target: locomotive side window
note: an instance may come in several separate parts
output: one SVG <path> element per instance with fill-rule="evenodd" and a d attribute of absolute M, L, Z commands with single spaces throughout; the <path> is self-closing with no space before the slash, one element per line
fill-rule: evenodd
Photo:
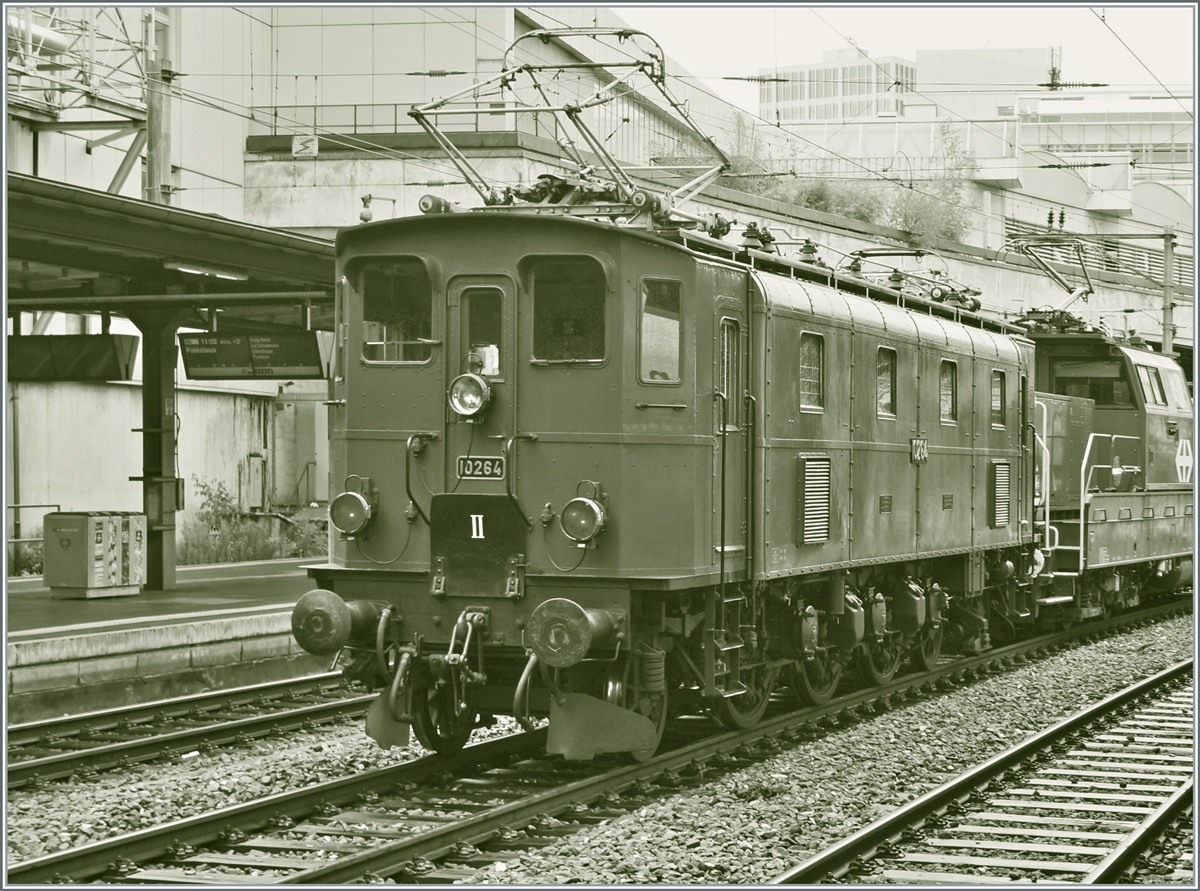
<path fill-rule="evenodd" d="M 993 370 L 991 377 L 991 422 L 993 426 L 1005 426 L 1007 421 L 1006 414 L 1006 376 L 1003 371 Z"/>
<path fill-rule="evenodd" d="M 363 358 L 368 361 L 384 362 L 425 363 L 432 357 L 432 315 L 433 301 L 432 284 L 424 264 L 416 259 L 401 259 L 390 262 L 371 264 L 363 269 L 360 280 L 363 311 Z"/>
<path fill-rule="evenodd" d="M 1151 405 L 1168 405 L 1163 385 L 1157 369 L 1140 365 L 1136 365 L 1140 379 L 1146 404 Z"/>
<path fill-rule="evenodd" d="M 824 406 L 824 375 L 823 371 L 824 353 L 824 340 L 822 336 L 806 332 L 801 334 L 800 343 L 800 371 L 799 384 L 801 408 L 822 410 Z"/>
<path fill-rule="evenodd" d="M 957 364 L 951 361 L 942 360 L 940 365 L 939 384 L 940 418 L 942 422 L 957 423 Z"/>
<path fill-rule="evenodd" d="M 496 376 L 500 374 L 500 346 L 502 339 L 502 293 L 493 288 L 473 288 L 465 291 L 462 300 L 467 322 L 468 349 L 478 357 L 481 367 L 479 373 L 485 376 Z"/>
<path fill-rule="evenodd" d="M 533 359 L 547 362 L 602 362 L 605 356 L 605 303 L 606 283 L 603 269 L 597 261 L 588 257 L 537 259 L 532 265 L 533 317 Z"/>
<path fill-rule="evenodd" d="M 729 427 L 736 427 L 739 415 L 739 406 L 741 402 L 739 384 L 739 325 L 735 319 L 722 319 L 720 326 L 720 344 L 719 391 L 727 397 L 727 423 Z"/>
<path fill-rule="evenodd" d="M 896 351 L 888 348 L 880 347 L 877 354 L 877 416 L 884 418 L 894 419 L 896 414 L 895 392 L 896 388 L 896 366 L 897 356 Z"/>
<path fill-rule="evenodd" d="M 642 282 L 641 291 L 640 340 L 638 374 L 640 381 L 654 383 L 678 383 L 681 379 L 680 345 L 681 341 L 681 286 L 679 282 L 647 279 Z"/>
<path fill-rule="evenodd" d="M 1187 382 L 1182 369 L 1171 368 L 1164 371 L 1163 379 L 1172 408 L 1187 411 L 1191 409 L 1191 398 L 1189 394 Z"/>
<path fill-rule="evenodd" d="M 1098 407 L 1133 407 L 1131 387 L 1121 360 L 1086 360 L 1059 360 L 1053 363 L 1054 391 L 1056 395 L 1076 396 L 1093 399 Z"/>

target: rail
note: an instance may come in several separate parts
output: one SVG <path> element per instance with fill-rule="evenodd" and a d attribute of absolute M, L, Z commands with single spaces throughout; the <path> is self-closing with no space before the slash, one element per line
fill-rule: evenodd
<path fill-rule="evenodd" d="M 1035 422 L 1029 425 L 1033 430 L 1036 445 L 1040 451 L 1040 485 L 1035 489 L 1034 498 L 1035 510 L 1040 507 L 1042 512 L 1042 522 L 1034 524 L 1044 526 L 1043 548 L 1048 557 L 1057 549 L 1059 537 L 1058 529 L 1050 524 L 1049 496 L 1051 463 L 1051 454 L 1045 439 L 1048 434 L 1048 415 L 1045 403 L 1035 400 L 1034 414 Z M 1038 426 L 1040 420 L 1041 433 Z"/>
<path fill-rule="evenodd" d="M 43 540 L 42 536 L 21 537 L 20 511 L 24 509 L 36 509 L 49 508 L 54 512 L 61 512 L 61 504 L 8 504 L 7 509 L 14 512 L 13 527 L 13 536 L 7 539 L 8 543 L 13 545 L 13 559 L 8 569 L 12 572 L 20 570 L 22 562 L 20 545 L 27 545 L 40 544 Z"/>
<path fill-rule="evenodd" d="M 20 530 L 19 515 L 19 510 L 26 509 L 53 508 L 52 512 L 61 512 L 61 504 L 10 504 L 6 506 L 8 510 L 14 511 L 14 531 L 19 534 Z M 7 539 L 10 543 L 31 542 L 40 542 L 42 539 L 38 537 L 27 538 L 15 537 Z"/>
<path fill-rule="evenodd" d="M 248 876 L 215 871 L 205 865 L 225 864 L 271 870 L 271 884 L 323 884 L 372 881 L 391 875 L 408 875 L 406 864 L 447 854 L 462 840 L 479 845 L 505 829 L 526 827 L 541 814 L 560 814 L 574 802 L 593 802 L 610 790 L 637 789 L 638 780 L 649 782 L 668 771 L 702 772 L 720 763 L 716 758 L 735 757 L 769 736 L 784 744 L 802 741 L 813 723 L 838 715 L 861 716 L 877 702 L 904 696 L 932 695 L 938 683 L 956 685 L 1011 665 L 1018 654 L 1041 659 L 1071 640 L 1102 634 L 1133 622 L 1133 616 L 1122 616 L 956 660 L 938 667 L 933 673 L 899 678 L 889 684 L 852 693 L 824 706 L 782 713 L 746 730 L 724 731 L 698 741 L 690 731 L 683 732 L 674 747 L 645 762 L 612 768 L 604 763 L 581 762 L 561 776 L 563 783 L 545 781 L 547 762 L 531 758 L 532 769 L 543 776 L 537 783 L 524 785 L 529 795 L 495 797 L 489 789 L 519 769 L 512 756 L 528 758 L 545 746 L 545 729 L 473 743 L 454 755 L 433 756 L 285 792 L 8 865 L 7 880 L 13 885 L 96 879 L 123 862 L 127 868 L 116 874 L 127 879 L 179 886 L 218 881 L 225 884 Z M 273 852 L 324 849 L 314 838 L 273 839 L 276 829 L 304 821 L 308 828 L 327 830 L 344 813 L 343 821 L 360 822 L 368 794 L 399 799 L 377 804 L 391 812 L 418 807 L 422 813 L 410 818 L 422 824 L 399 834 L 393 821 L 383 830 L 364 833 L 379 838 L 372 845 L 343 846 L 336 858 L 319 857 L 305 862 L 275 860 Z M 446 809 L 471 811 L 455 821 L 429 820 L 430 798 L 414 785 L 429 788 L 431 775 L 467 776 L 468 788 L 453 793 Z M 1138 611 L 1138 622 L 1192 608 L 1189 599 Z M 466 771 L 476 765 L 511 765 L 482 783 L 480 774 Z M 217 847 L 217 852 L 180 854 L 183 845 Z M 167 866 L 147 866 L 144 879 L 135 877 L 140 864 L 160 863 L 169 859 Z M 259 835 L 239 843 L 235 831 Z"/>
<path fill-rule="evenodd" d="M 1173 666 L 1105 699 L 1034 735 L 945 784 L 930 791 L 771 880 L 770 884 L 817 884 L 829 875 L 841 875 L 854 860 L 903 837 L 903 832 L 947 811 L 953 804 L 963 801 L 972 790 L 983 788 L 991 781 L 1095 722 L 1099 718 L 1139 699 L 1173 681 L 1190 675 L 1194 661 L 1189 659 Z M 1114 875 L 1131 859 L 1130 845 L 1120 847 L 1088 873 L 1087 883 L 1116 881 Z M 1185 790 L 1180 790 L 1180 794 L 1172 796 L 1161 808 L 1164 814 L 1174 814 L 1178 809 Z M 1190 795 L 1190 779 L 1185 794 Z"/>

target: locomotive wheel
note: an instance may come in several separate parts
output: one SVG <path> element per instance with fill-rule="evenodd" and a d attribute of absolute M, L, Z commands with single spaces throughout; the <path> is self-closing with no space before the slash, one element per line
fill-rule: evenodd
<path fill-rule="evenodd" d="M 623 666 L 613 668 L 606 684 L 605 699 L 609 703 L 640 714 L 648 718 L 655 726 L 656 735 L 654 747 L 629 751 L 628 755 L 632 760 L 640 762 L 649 760 L 654 754 L 662 740 L 668 718 L 668 694 L 665 690 L 659 693 L 639 692 L 629 683 L 630 667 L 629 659 L 625 661 Z"/>
<path fill-rule="evenodd" d="M 863 680 L 869 684 L 880 686 L 890 682 L 897 672 L 905 654 L 904 648 L 900 644 L 900 635 L 887 634 L 883 641 L 866 643 L 856 652 L 856 663 Z"/>
<path fill-rule="evenodd" d="M 778 673 L 777 669 L 769 669 L 764 666 L 759 666 L 742 675 L 748 690 L 740 695 L 721 698 L 716 704 L 715 709 L 716 715 L 721 722 L 731 728 L 748 729 L 758 724 L 766 710 Z"/>
<path fill-rule="evenodd" d="M 426 678 L 413 689 L 412 727 L 419 742 L 426 748 L 443 755 L 453 754 L 461 750 L 468 740 L 475 725 L 476 713 L 470 706 L 460 715 L 455 714 L 451 688 L 448 684 L 439 685 Z"/>
<path fill-rule="evenodd" d="M 939 626 L 926 636 L 912 652 L 911 659 L 913 666 L 919 671 L 928 671 L 933 669 L 936 665 L 941 653 L 943 636 L 942 628 Z"/>
<path fill-rule="evenodd" d="M 844 666 L 829 656 L 819 657 L 789 666 L 787 670 L 787 683 L 795 698 L 803 704 L 818 706 L 825 705 L 833 698 L 841 678 Z"/>

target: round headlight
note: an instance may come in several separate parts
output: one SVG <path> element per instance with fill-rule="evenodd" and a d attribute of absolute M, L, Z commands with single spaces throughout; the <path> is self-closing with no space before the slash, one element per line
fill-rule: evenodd
<path fill-rule="evenodd" d="M 579 497 L 567 502 L 560 515 L 560 525 L 565 535 L 574 541 L 582 543 L 589 541 L 602 531 L 606 522 L 606 513 L 604 507 L 594 499 Z"/>
<path fill-rule="evenodd" d="M 474 417 L 483 411 L 488 405 L 491 395 L 491 389 L 486 380 L 475 374 L 467 373 L 459 376 L 451 383 L 448 396 L 451 408 L 459 415 L 465 417 Z"/>
<path fill-rule="evenodd" d="M 354 535 L 364 530 L 372 519 L 373 511 L 370 501 L 359 492 L 343 492 L 334 498 L 329 507 L 329 515 L 331 523 L 342 533 L 348 535 Z"/>

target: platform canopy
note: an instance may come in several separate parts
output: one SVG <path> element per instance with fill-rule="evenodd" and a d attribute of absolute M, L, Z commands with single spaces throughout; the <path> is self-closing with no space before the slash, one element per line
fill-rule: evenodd
<path fill-rule="evenodd" d="M 333 329 L 334 242 L 14 173 L 7 174 L 7 313 L 37 313 L 31 332 L 14 325 L 12 340 L 42 333 L 50 313 L 101 313 L 104 334 L 74 338 L 84 346 L 67 345 L 68 351 L 119 338 L 107 332 L 112 315 L 128 317 L 142 333 L 142 418 L 143 458 L 141 475 L 129 479 L 142 483 L 146 529 L 146 588 L 159 591 L 175 587 L 175 513 L 182 507 L 183 491 L 177 472 L 175 375 L 178 359 L 177 332 L 182 326 L 229 334 L 284 334 Z M 36 364 L 37 352 L 8 350 L 10 357 L 22 355 Z M 56 338 L 38 338 L 54 342 L 51 347 L 64 345 Z"/>
<path fill-rule="evenodd" d="M 15 173 L 7 173 L 7 220 L 8 313 L 54 311 L 79 313 L 105 310 L 124 315 L 128 309 L 149 305 L 193 309 L 196 316 L 187 323 L 207 328 L 213 307 L 221 308 L 220 323 L 228 330 L 276 330 L 281 327 L 331 328 L 334 275 L 333 241 L 238 222 L 216 216 L 138 200 Z"/>

